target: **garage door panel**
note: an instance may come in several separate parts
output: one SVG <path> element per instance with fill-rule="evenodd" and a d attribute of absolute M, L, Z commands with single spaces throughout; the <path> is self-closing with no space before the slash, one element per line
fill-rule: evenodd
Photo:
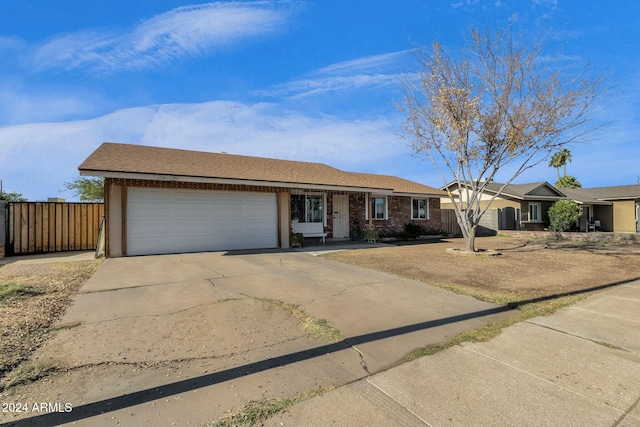
<path fill-rule="evenodd" d="M 129 188 L 127 199 L 127 255 L 154 254 L 277 247 L 277 210 L 275 193 L 230 192 L 197 190 L 171 189 Z"/>

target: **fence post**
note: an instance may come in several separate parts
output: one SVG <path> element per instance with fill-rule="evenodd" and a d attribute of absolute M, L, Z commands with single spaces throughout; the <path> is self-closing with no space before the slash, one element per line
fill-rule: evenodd
<path fill-rule="evenodd" d="M 6 231 L 7 225 L 6 207 L 7 205 L 6 201 L 0 201 L 0 259 L 5 258 Z"/>

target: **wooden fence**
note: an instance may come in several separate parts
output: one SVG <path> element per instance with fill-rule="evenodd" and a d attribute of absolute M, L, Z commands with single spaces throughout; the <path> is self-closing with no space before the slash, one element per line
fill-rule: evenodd
<path fill-rule="evenodd" d="M 441 229 L 449 235 L 458 236 L 463 235 L 457 221 L 455 210 L 451 209 L 441 209 Z"/>
<path fill-rule="evenodd" d="M 70 203 L 48 202 L 12 202 L 7 204 L 6 221 L 6 256 L 80 250 L 92 250 L 97 247 L 100 221 L 104 214 L 104 203 Z"/>

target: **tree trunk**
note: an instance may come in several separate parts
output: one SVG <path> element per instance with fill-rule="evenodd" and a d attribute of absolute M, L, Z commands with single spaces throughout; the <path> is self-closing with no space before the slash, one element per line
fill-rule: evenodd
<path fill-rule="evenodd" d="M 470 252 L 476 252 L 475 246 L 475 242 L 477 226 L 473 226 L 469 234 L 465 236 L 465 251 Z"/>

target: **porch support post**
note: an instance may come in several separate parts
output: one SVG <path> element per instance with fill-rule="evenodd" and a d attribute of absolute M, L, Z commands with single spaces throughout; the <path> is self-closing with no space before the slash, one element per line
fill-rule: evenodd
<path fill-rule="evenodd" d="M 123 225 L 124 217 L 123 211 L 127 208 L 123 203 L 123 193 L 125 190 L 123 185 L 109 183 L 105 183 L 105 211 L 106 219 L 105 223 L 106 229 L 106 244 L 105 255 L 107 258 L 112 257 L 121 257 L 125 254 L 123 252 L 124 240 L 124 229 Z"/>
<path fill-rule="evenodd" d="M 291 203 L 290 196 L 290 192 L 279 192 L 277 195 L 278 228 L 279 238 L 279 244 L 280 248 L 290 248 L 291 219 L 290 209 Z"/>

